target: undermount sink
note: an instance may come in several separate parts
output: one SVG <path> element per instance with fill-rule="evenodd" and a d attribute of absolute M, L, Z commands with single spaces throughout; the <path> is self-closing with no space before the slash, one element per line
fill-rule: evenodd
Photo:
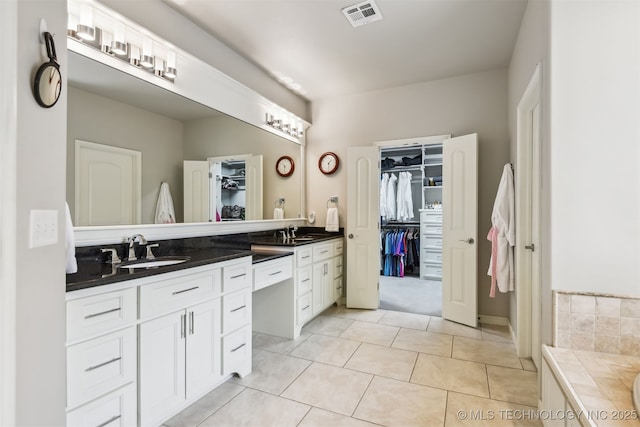
<path fill-rule="evenodd" d="M 118 265 L 118 268 L 153 268 L 178 264 L 188 261 L 191 257 L 183 256 L 167 256 L 163 257 L 157 257 L 151 260 L 147 259 L 138 260 L 129 262 L 124 262 Z"/>
<path fill-rule="evenodd" d="M 633 397 L 633 403 L 635 408 L 638 413 L 640 413 L 640 372 L 636 377 L 633 384 L 633 389 L 632 393 Z"/>

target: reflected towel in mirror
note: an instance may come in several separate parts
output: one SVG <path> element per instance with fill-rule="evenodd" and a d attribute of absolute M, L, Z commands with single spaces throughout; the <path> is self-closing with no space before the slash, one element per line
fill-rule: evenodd
<path fill-rule="evenodd" d="M 285 209 L 276 207 L 275 209 L 274 207 L 274 216 L 273 214 L 274 219 L 284 219 L 284 210 Z"/>
<path fill-rule="evenodd" d="M 155 217 L 155 223 L 157 224 L 176 223 L 173 201 L 170 193 L 169 184 L 164 181 L 161 185 L 156 208 Z"/>

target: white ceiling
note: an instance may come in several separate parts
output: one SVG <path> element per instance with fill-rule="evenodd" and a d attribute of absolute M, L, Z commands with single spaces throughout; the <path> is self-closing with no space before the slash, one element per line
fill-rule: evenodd
<path fill-rule="evenodd" d="M 170 5 L 243 56 L 294 89 L 299 85 L 298 93 L 311 101 L 326 98 L 411 84 L 489 70 L 508 66 L 527 0 L 375 0 L 384 19 L 354 29 L 340 10 L 360 1 L 350 0 L 164 0 Z"/>

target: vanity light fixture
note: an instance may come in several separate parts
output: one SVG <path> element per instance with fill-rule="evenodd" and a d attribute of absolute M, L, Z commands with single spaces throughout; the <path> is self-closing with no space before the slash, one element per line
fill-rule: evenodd
<path fill-rule="evenodd" d="M 106 54 L 124 61 L 137 68 L 148 72 L 167 81 L 174 82 L 177 75 L 177 55 L 173 47 L 169 44 L 156 38 L 143 28 L 121 16 L 104 6 L 91 0 L 68 0 L 68 25 L 67 36 L 99 50 Z"/>
<path fill-rule="evenodd" d="M 91 41 L 95 40 L 95 29 L 93 25 L 93 10 L 90 5 L 86 4 L 82 4 L 80 10 L 80 17 L 76 32 L 77 36 L 83 40 L 87 41 Z"/>
<path fill-rule="evenodd" d="M 304 136 L 304 129 L 302 121 L 298 120 L 297 117 L 290 115 L 291 114 L 283 111 L 282 116 L 267 112 L 265 116 L 265 123 L 269 126 L 281 132 L 296 138 L 300 138 Z"/>

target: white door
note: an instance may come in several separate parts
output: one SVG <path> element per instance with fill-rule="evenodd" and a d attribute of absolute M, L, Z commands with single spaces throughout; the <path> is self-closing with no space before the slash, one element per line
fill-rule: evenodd
<path fill-rule="evenodd" d="M 170 415 L 176 412 L 185 404 L 185 310 L 143 323 L 139 327 L 139 357 L 140 421 L 141 426 L 157 425 Z"/>
<path fill-rule="evenodd" d="M 245 220 L 259 220 L 263 219 L 263 159 L 262 155 L 255 155 L 247 158 L 245 165 L 246 204 L 245 211 Z"/>
<path fill-rule="evenodd" d="M 347 277 L 346 306 L 352 308 L 377 309 L 379 305 L 379 285 L 380 263 L 379 232 L 379 185 L 380 181 L 379 170 L 379 152 L 377 147 L 353 147 L 348 149 L 347 163 L 348 179 L 347 242 L 347 259 L 349 263 L 347 270 Z"/>
<path fill-rule="evenodd" d="M 518 131 L 516 174 L 516 239 L 515 252 L 516 284 L 516 306 L 517 342 L 518 352 L 521 357 L 531 357 L 539 370 L 541 366 L 541 255 L 540 232 L 540 195 L 542 190 L 541 179 L 541 71 L 538 65 L 518 105 L 517 114 L 517 133 Z"/>
<path fill-rule="evenodd" d="M 184 188 L 184 222 L 206 222 L 210 220 L 209 207 L 209 163 L 206 161 L 183 161 Z"/>
<path fill-rule="evenodd" d="M 75 226 L 82 226 L 134 224 L 141 224 L 141 152 L 100 144 L 76 140 L 75 145 Z"/>
<path fill-rule="evenodd" d="M 477 326 L 477 171 L 477 133 L 449 139 L 443 143 L 443 233 L 442 296 L 443 300 L 442 318 L 474 327 Z"/>
<path fill-rule="evenodd" d="M 186 370 L 186 395 L 187 399 L 197 396 L 210 389 L 219 381 L 222 371 L 220 353 L 220 332 L 221 328 L 220 299 L 215 299 L 187 309 Z"/>

